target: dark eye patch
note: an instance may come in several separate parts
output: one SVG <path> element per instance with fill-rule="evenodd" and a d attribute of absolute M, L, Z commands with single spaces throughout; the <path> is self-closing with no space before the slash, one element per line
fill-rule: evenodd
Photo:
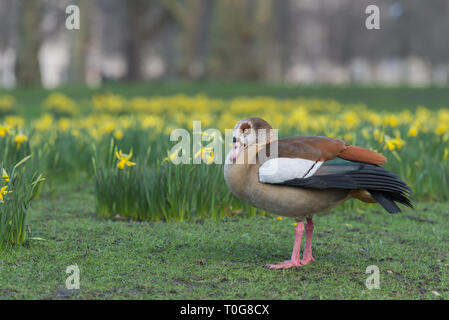
<path fill-rule="evenodd" d="M 240 126 L 240 128 L 243 132 L 245 129 L 249 129 L 252 127 L 247 123 L 246 122 L 244 123 Z"/>

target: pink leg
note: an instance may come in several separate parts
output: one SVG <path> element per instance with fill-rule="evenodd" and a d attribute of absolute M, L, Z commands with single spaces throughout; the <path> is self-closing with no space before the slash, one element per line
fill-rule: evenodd
<path fill-rule="evenodd" d="M 296 227 L 295 230 L 295 241 L 293 249 L 292 254 L 291 260 L 287 260 L 283 262 L 276 264 L 271 264 L 267 265 L 267 267 L 272 269 L 289 268 L 302 265 L 300 258 L 300 255 L 301 243 L 304 227 L 304 223 L 302 222 L 298 222 Z"/>
<path fill-rule="evenodd" d="M 312 242 L 313 232 L 314 226 L 313 221 L 311 218 L 307 218 L 306 231 L 306 239 L 304 251 L 303 259 L 301 259 L 301 264 L 304 265 L 308 264 L 312 261 L 314 262 L 315 260 L 312 255 Z"/>

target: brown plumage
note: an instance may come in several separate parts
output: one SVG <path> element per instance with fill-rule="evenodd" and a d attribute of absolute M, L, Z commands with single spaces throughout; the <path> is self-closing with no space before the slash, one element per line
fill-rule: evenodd
<path fill-rule="evenodd" d="M 387 160 L 384 156 L 378 153 L 362 147 L 350 145 L 341 140 L 326 137 L 316 136 L 306 137 L 291 137 L 278 140 L 279 150 L 279 157 L 289 157 L 293 158 L 298 157 L 311 160 L 326 161 L 339 157 L 343 159 L 379 165 L 386 164 Z"/>
<path fill-rule="evenodd" d="M 387 158 L 382 155 L 378 153 L 359 146 L 352 146 L 348 145 L 344 150 L 339 153 L 338 157 L 348 160 L 355 161 L 367 163 L 378 165 L 383 165 L 387 163 Z"/>

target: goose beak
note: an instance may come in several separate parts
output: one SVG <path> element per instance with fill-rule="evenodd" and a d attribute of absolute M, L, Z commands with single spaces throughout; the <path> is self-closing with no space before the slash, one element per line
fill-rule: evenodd
<path fill-rule="evenodd" d="M 233 160 L 235 160 L 243 149 L 244 149 L 245 145 L 238 141 L 234 143 L 233 150 L 233 157 L 232 155 Z"/>

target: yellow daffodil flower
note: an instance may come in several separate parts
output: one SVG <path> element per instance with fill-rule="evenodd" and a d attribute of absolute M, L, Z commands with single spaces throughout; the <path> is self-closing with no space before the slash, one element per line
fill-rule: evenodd
<path fill-rule="evenodd" d="M 206 147 L 208 148 L 201 147 L 199 151 L 194 155 L 194 159 L 195 158 L 201 157 L 202 160 L 206 160 L 206 163 L 210 163 L 213 162 L 215 157 L 214 158 L 213 148 L 211 147 Z"/>
<path fill-rule="evenodd" d="M 117 165 L 117 167 L 121 170 L 122 170 L 126 167 L 124 166 L 133 166 L 137 164 L 135 163 L 130 161 L 131 158 L 133 154 L 132 151 L 128 156 L 127 154 L 123 154 L 121 150 L 115 153 L 119 161 Z"/>
<path fill-rule="evenodd" d="M 435 129 L 435 133 L 438 135 L 442 135 L 449 130 L 449 126 L 445 125 L 446 124 L 442 124 L 440 125 Z"/>
<path fill-rule="evenodd" d="M 1 188 L 0 191 L 0 201 L 2 202 L 4 201 L 4 197 L 2 197 L 8 193 L 11 193 L 12 191 L 7 190 L 8 186 L 5 186 Z"/>
<path fill-rule="evenodd" d="M 9 182 L 10 180 L 10 179 L 5 169 L 3 169 L 2 176 L 2 181 Z"/>
<path fill-rule="evenodd" d="M 17 145 L 17 149 L 20 149 L 22 144 L 29 139 L 28 138 L 28 137 L 22 134 L 17 134 L 19 135 L 16 135 L 14 139 Z"/>
<path fill-rule="evenodd" d="M 59 93 L 52 93 L 51 95 L 47 97 L 43 104 L 45 109 L 48 111 L 55 112 L 55 113 L 73 115 L 75 114 L 77 110 L 77 106 L 74 100 L 73 100 L 69 97 L 63 94 Z"/>
<path fill-rule="evenodd" d="M 35 122 L 35 128 L 39 131 L 45 131 L 50 129 L 53 123 L 53 117 L 49 114 L 45 114 L 45 115 Z"/>
<path fill-rule="evenodd" d="M 4 126 L 0 126 L 0 136 L 1 138 L 5 137 L 8 132 L 8 128 Z"/>
<path fill-rule="evenodd" d="M 123 138 L 124 134 L 122 130 L 119 129 L 114 132 L 114 136 L 117 140 L 121 140 Z"/>
<path fill-rule="evenodd" d="M 392 139 L 391 138 L 386 141 L 385 149 L 386 148 L 391 151 L 395 150 L 396 149 L 400 149 L 405 143 L 405 141 L 400 138 L 396 138 Z"/>
<path fill-rule="evenodd" d="M 63 118 L 59 120 L 58 125 L 59 129 L 63 132 L 65 132 L 69 130 L 70 126 L 70 120 L 66 118 Z"/>
<path fill-rule="evenodd" d="M 412 126 L 412 128 L 411 126 L 408 132 L 408 136 L 412 137 L 416 137 L 418 133 L 418 130 L 416 126 Z"/>
<path fill-rule="evenodd" d="M 164 157 L 164 161 L 171 161 L 173 162 L 178 157 L 180 148 L 178 148 L 178 149 L 174 151 L 165 158 Z"/>

